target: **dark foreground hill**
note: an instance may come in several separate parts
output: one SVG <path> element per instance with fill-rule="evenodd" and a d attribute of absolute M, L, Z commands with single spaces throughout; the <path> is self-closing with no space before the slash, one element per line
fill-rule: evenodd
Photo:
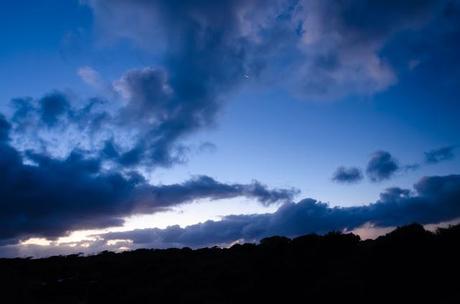
<path fill-rule="evenodd" d="M 273 237 L 262 240 L 259 245 L 250 244 L 236 245 L 228 249 L 210 248 L 194 250 L 189 249 L 141 250 L 119 253 L 104 252 L 98 255 L 85 257 L 76 255 L 52 257 L 44 259 L 0 259 L 1 303 L 247 303 L 340 303 L 344 302 L 361 303 L 460 303 L 460 225 L 432 233 L 415 224 L 400 228 L 375 240 L 360 241 L 359 237 L 352 234 L 330 233 L 324 236 L 308 235 L 289 240 L 283 237 Z"/>

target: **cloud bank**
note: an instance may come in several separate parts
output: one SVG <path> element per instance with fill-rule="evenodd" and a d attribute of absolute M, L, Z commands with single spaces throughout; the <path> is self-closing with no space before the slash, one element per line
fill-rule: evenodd
<path fill-rule="evenodd" d="M 305 199 L 295 203 L 287 203 L 282 206 L 273 214 L 251 215 L 236 215 L 228 216 L 219 221 L 208 221 L 203 223 L 182 228 L 178 226 L 172 226 L 165 229 L 149 229 L 109 233 L 101 236 L 104 240 L 123 239 L 132 240 L 134 247 L 154 247 L 189 246 L 193 247 L 210 246 L 216 244 L 228 244 L 238 240 L 243 241 L 253 241 L 272 235 L 295 236 L 310 233 L 325 233 L 331 231 L 353 230 L 369 222 L 377 227 L 392 227 L 409 223 L 416 222 L 423 224 L 437 223 L 452 220 L 460 217 L 460 176 L 456 175 L 444 176 L 425 177 L 415 184 L 413 193 L 408 189 L 391 188 L 382 193 L 378 201 L 369 205 L 354 207 L 331 207 L 324 203 L 311 199 Z"/>
<path fill-rule="evenodd" d="M 183 203 L 205 198 L 213 200 L 237 197 L 246 197 L 253 198 L 266 205 L 278 202 L 291 201 L 296 192 L 292 189 L 269 189 L 256 181 L 250 184 L 224 184 L 206 176 L 199 176 L 180 184 L 154 186 L 150 184 L 140 175 L 134 171 L 121 173 L 117 171 L 104 169 L 100 159 L 88 157 L 76 150 L 64 159 L 58 159 L 28 151 L 23 156 L 9 144 L 10 125 L 3 116 L 0 116 L 0 206 L 0 242 L 14 242 L 31 237 L 42 237 L 53 238 L 64 235 L 73 230 L 120 226 L 124 222 L 123 217 L 135 214 L 154 213 Z"/>
<path fill-rule="evenodd" d="M 327 204 L 310 198 L 304 199 L 296 203 L 292 202 L 285 203 L 275 212 L 271 214 L 233 215 L 227 216 L 219 221 L 208 221 L 183 228 L 179 226 L 171 226 L 164 229 L 153 228 L 121 232 L 113 232 L 95 235 L 93 240 L 86 240 L 72 245 L 66 244 L 51 246 L 25 245 L 5 246 L 0 248 L 3 255 L 34 254 L 41 256 L 59 252 L 64 254 L 78 251 L 92 253 L 108 249 L 110 250 L 143 248 L 192 247 L 198 247 L 220 245 L 226 246 L 235 242 L 253 242 L 272 235 L 280 235 L 292 237 L 310 233 L 325 233 L 331 231 L 348 231 L 361 227 L 370 225 L 375 228 L 393 227 L 415 222 L 423 224 L 434 224 L 460 219 L 460 175 L 424 177 L 414 185 L 414 190 L 403 189 L 394 187 L 382 192 L 379 199 L 375 202 L 367 205 L 352 207 L 332 207 Z"/>

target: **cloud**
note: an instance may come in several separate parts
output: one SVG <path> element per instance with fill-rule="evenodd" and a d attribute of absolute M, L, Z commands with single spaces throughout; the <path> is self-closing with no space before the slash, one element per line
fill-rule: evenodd
<path fill-rule="evenodd" d="M 217 146 L 211 142 L 203 142 L 198 146 L 197 151 L 199 153 L 212 153 L 216 151 L 217 150 Z"/>
<path fill-rule="evenodd" d="M 371 95 L 385 90 L 397 81 L 397 72 L 384 55 L 384 49 L 395 35 L 405 32 L 417 32 L 425 27 L 445 1 L 334 1 L 332 5 L 318 0 L 245 1 L 241 0 L 204 1 L 86 0 L 94 12 L 96 26 L 106 39 L 129 39 L 148 52 L 153 52 L 159 60 L 156 66 L 128 70 L 112 83 L 109 101 L 99 98 L 81 101 L 57 90 L 40 98 L 18 98 L 14 100 L 15 110 L 9 121 L 0 116 L 0 238 L 15 240 L 31 236 L 54 237 L 75 229 L 101 228 L 121 224 L 124 216 L 135 213 L 152 212 L 193 199 L 244 196 L 256 198 L 264 204 L 291 199 L 292 191 L 270 190 L 256 182 L 249 184 L 223 184 L 206 177 L 198 177 L 178 185 L 152 186 L 132 170 L 168 166 L 186 161 L 188 148 L 181 142 L 185 137 L 216 123 L 217 116 L 230 92 L 242 85 L 257 82 L 287 89 L 303 99 L 337 99 L 352 95 Z M 417 197 L 404 190 L 394 188 L 383 194 L 381 200 L 367 207 L 345 208 L 331 208 L 325 204 L 308 199 L 295 204 L 286 204 L 273 215 L 230 216 L 219 222 L 209 222 L 183 229 L 178 227 L 155 231 L 159 244 L 204 244 L 212 241 L 225 242 L 234 238 L 256 238 L 269 233 L 284 233 L 289 234 L 335 228 L 352 228 L 366 220 L 386 225 L 391 218 L 381 214 L 391 214 L 394 222 L 404 215 L 404 220 L 415 218 L 419 211 L 410 213 L 402 207 L 415 208 L 420 201 L 420 210 L 429 210 L 428 201 L 446 208 L 442 196 L 432 201 L 416 187 Z M 388 152 L 380 151 L 374 154 L 367 167 L 366 173 L 373 182 L 391 178 L 401 167 Z M 96 71 L 88 67 L 79 70 L 80 76 L 88 83 L 96 85 L 100 79 Z M 353 170 L 344 169 L 341 175 L 353 179 Z M 445 217 L 457 214 L 454 207 Z M 434 159 L 443 161 L 443 156 L 435 154 Z M 441 187 L 439 194 L 449 191 Z M 424 221 L 428 214 L 419 217 Z"/>
<path fill-rule="evenodd" d="M 98 99 L 78 100 L 79 106 L 65 93 L 56 91 L 38 99 L 28 98 L 17 98 L 12 101 L 14 110 L 11 119 L 14 129 L 12 134 L 15 144 L 23 150 L 31 149 L 42 153 L 45 146 L 46 152 L 58 156 L 68 155 L 75 148 L 85 150 L 92 154 L 105 156 L 109 161 L 117 163 L 124 167 L 169 167 L 174 164 L 184 162 L 189 149 L 179 142 L 186 136 L 205 127 L 212 125 L 220 105 L 216 96 L 208 96 L 208 87 L 203 82 L 203 78 L 192 81 L 182 74 L 181 79 L 173 79 L 164 69 L 143 68 L 126 71 L 113 85 L 112 90 L 121 100 L 114 99 L 107 101 Z M 110 154 L 104 153 L 108 148 L 112 149 Z M 111 94 L 110 98 L 116 98 Z"/>
<path fill-rule="evenodd" d="M 92 100 L 81 102 L 79 106 L 70 103 L 67 95 L 55 92 L 37 100 L 27 98 L 18 103 L 13 136 L 20 149 L 40 149 L 62 157 L 76 148 L 89 151 L 91 155 L 108 155 L 103 153 L 106 147 L 112 147 L 109 161 L 124 167 L 167 167 L 186 161 L 189 149 L 182 141 L 185 137 L 215 124 L 217 116 L 230 92 L 245 84 L 261 83 L 287 89 L 305 99 L 333 99 L 351 95 L 371 95 L 384 90 L 396 82 L 398 76 L 380 52 L 394 34 L 409 30 L 416 31 L 424 27 L 436 11 L 432 1 L 421 1 L 405 3 L 379 1 L 367 2 L 356 1 L 336 2 L 332 6 L 318 0 L 302 1 L 279 0 L 270 2 L 255 0 L 190 1 L 142 0 L 125 1 L 88 0 L 83 2 L 92 9 L 99 39 L 130 39 L 146 52 L 154 53 L 159 60 L 155 66 L 128 70 L 110 85 L 102 80 L 97 71 L 87 66 L 79 69 L 78 73 L 83 80 L 93 86 L 103 86 L 108 99 L 105 106 L 95 105 Z M 30 132 L 14 134 L 25 129 Z M 279 75 L 290 75 L 280 79 Z"/>
<path fill-rule="evenodd" d="M 145 68 L 128 71 L 114 83 L 112 91 L 118 93 L 121 102 L 115 103 L 116 100 L 107 101 L 96 99 L 83 100 L 78 107 L 70 98 L 68 94 L 56 91 L 38 99 L 26 98 L 17 98 L 13 100 L 14 111 L 11 120 L 14 127 L 13 138 L 22 150 L 31 149 L 42 153 L 43 146 L 56 157 L 66 155 L 76 148 L 86 150 L 93 155 L 102 155 L 112 162 L 118 163 L 124 167 L 146 166 L 153 167 L 167 167 L 185 161 L 188 148 L 181 144 L 180 140 L 193 132 L 213 123 L 218 106 L 214 99 L 209 100 L 204 96 L 193 97 L 195 93 L 186 91 L 180 92 L 172 85 L 166 72 L 160 69 Z M 105 153 L 108 148 L 112 149 L 110 154 Z"/>
<path fill-rule="evenodd" d="M 104 100 L 97 98 L 92 98 L 81 102 L 69 94 L 59 91 L 55 91 L 36 99 L 28 97 L 15 98 L 11 101 L 13 110 L 9 118 L 11 126 L 11 145 L 22 152 L 31 150 L 37 153 L 48 154 L 53 157 L 67 157 L 73 150 L 78 149 L 82 153 L 93 155 L 97 154 L 102 142 L 110 137 L 112 132 L 116 130 L 115 126 L 111 127 L 113 119 L 112 115 L 104 104 L 108 104 Z"/>
<path fill-rule="evenodd" d="M 128 239 L 133 241 L 133 248 L 144 247 L 176 247 L 189 246 L 194 247 L 209 246 L 217 244 L 229 244 L 235 241 L 252 241 L 274 235 L 280 235 L 292 237 L 309 233 L 325 233 L 331 231 L 351 230 L 370 223 L 375 227 L 392 227 L 415 222 L 423 224 L 437 223 L 452 220 L 460 217 L 460 175 L 455 175 L 426 177 L 414 185 L 415 192 L 405 189 L 391 188 L 382 193 L 378 201 L 369 205 L 353 207 L 331 207 L 324 203 L 311 199 L 305 199 L 295 203 L 287 203 L 282 206 L 273 214 L 245 215 L 236 215 L 228 216 L 219 221 L 210 221 L 182 228 L 178 226 L 172 226 L 165 229 L 144 229 L 125 232 L 118 232 L 108 233 L 100 236 L 106 241 L 114 239 Z"/>
<path fill-rule="evenodd" d="M 10 124 L 4 116 L 0 112 L 0 143 L 7 141 L 8 141 L 9 137 L 9 134 L 11 126 Z"/>
<path fill-rule="evenodd" d="M 45 96 L 40 100 L 39 111 L 41 120 L 47 125 L 51 126 L 57 123 L 60 118 L 64 115 L 68 113 L 70 105 L 66 97 L 58 93 L 55 93 Z"/>
<path fill-rule="evenodd" d="M 207 176 L 198 176 L 190 180 L 181 184 L 166 185 L 155 187 L 155 191 L 152 193 L 155 202 L 160 205 L 176 205 L 186 201 L 192 201 L 200 198 L 217 199 L 229 198 L 243 196 L 255 198 L 264 205 L 272 204 L 277 202 L 290 201 L 297 192 L 295 189 L 278 189 L 270 190 L 265 186 L 256 181 L 250 184 L 226 184 L 220 183 Z"/>
<path fill-rule="evenodd" d="M 419 163 L 405 164 L 401 165 L 396 158 L 386 151 L 376 151 L 371 157 L 367 165 L 366 173 L 372 182 L 379 182 L 390 179 L 397 173 L 405 173 L 418 170 L 424 165 L 423 163 Z M 332 180 L 337 182 L 350 183 L 358 182 L 363 179 L 362 173 L 360 169 L 355 167 L 348 167 L 340 166 L 333 174 Z M 435 164 L 445 161 L 453 159 L 455 156 L 454 152 L 457 146 L 453 145 L 425 152 L 425 164 Z"/>
<path fill-rule="evenodd" d="M 26 245 L 8 245 L 0 247 L 2 255 L 29 255 L 33 252 L 41 256 L 58 252 L 65 254 L 78 251 L 90 253 L 94 253 L 104 250 L 118 250 L 119 245 L 133 249 L 138 248 L 199 247 L 219 245 L 227 246 L 237 241 L 244 242 L 254 242 L 268 236 L 279 235 L 291 237 L 312 233 L 326 233 L 332 231 L 349 231 L 362 227 L 371 227 L 375 230 L 404 225 L 415 222 L 422 224 L 435 224 L 460 219 L 460 175 L 423 177 L 414 186 L 414 190 L 392 187 L 381 193 L 380 197 L 376 202 L 366 205 L 351 207 L 332 207 L 325 203 L 309 198 L 301 200 L 297 203 L 289 202 L 283 204 L 276 212 L 269 214 L 229 215 L 218 221 L 208 221 L 183 228 L 177 225 L 168 227 L 164 229 L 154 228 L 98 234 L 89 239 L 73 243 L 55 244 L 50 246 Z M 117 247 L 116 241 L 121 242 Z"/>
<path fill-rule="evenodd" d="M 124 110 L 124 119 L 131 121 L 135 119 L 149 124 L 149 120 L 156 121 L 160 121 L 167 118 L 171 115 L 169 107 L 173 107 L 172 100 L 173 91 L 168 82 L 166 71 L 150 68 L 145 68 L 127 71 L 120 79 L 116 81 L 114 87 L 127 102 L 126 108 Z"/>
<path fill-rule="evenodd" d="M 12 119 L 14 123 L 21 124 L 20 127 L 24 127 L 24 125 L 34 123 L 30 120 L 35 120 L 42 123 L 42 127 L 52 127 L 62 123 L 62 120 L 65 119 L 70 110 L 70 103 L 66 95 L 57 91 L 48 94 L 37 100 L 34 100 L 30 98 L 16 98 L 12 100 L 15 111 Z"/>
<path fill-rule="evenodd" d="M 126 106 L 121 108 L 116 119 L 124 127 L 137 130 L 136 140 L 132 147 L 121 156 L 121 160 L 125 159 L 134 163 L 141 161 L 145 164 L 159 165 L 167 167 L 174 163 L 181 162 L 182 154 L 184 147 L 177 144 L 178 140 L 195 131 L 212 124 L 219 106 L 216 99 L 209 96 L 202 84 L 203 78 L 194 84 L 195 80 L 180 79 L 180 83 L 164 70 L 149 68 L 128 71 L 120 80 L 116 82 L 115 87 L 126 100 Z M 126 166 L 130 162 L 125 162 Z"/>
<path fill-rule="evenodd" d="M 331 99 L 356 94 L 371 95 L 386 89 L 398 80 L 392 67 L 380 53 L 395 34 L 409 30 L 416 31 L 422 29 L 438 11 L 439 4 L 432 1 L 417 1 L 402 4 L 396 1 L 335 1 L 328 3 L 318 0 L 280 0 L 268 2 L 256 0 L 188 1 L 145 0 L 125 1 L 89 0 L 85 2 L 93 9 L 97 27 L 105 39 L 129 39 L 146 50 L 158 52 L 166 57 L 166 70 L 182 80 L 184 70 L 189 75 L 196 75 L 198 79 L 202 79 L 201 92 L 209 96 L 214 89 L 234 87 L 244 79 L 262 79 L 289 87 L 298 94 L 308 99 Z M 278 78 L 287 73 L 290 77 Z"/>
<path fill-rule="evenodd" d="M 421 165 L 417 163 L 412 163 L 414 164 L 403 165 L 401 169 L 405 172 L 415 171 L 419 169 L 420 169 Z"/>
<path fill-rule="evenodd" d="M 97 89 L 102 89 L 105 85 L 100 75 L 96 70 L 91 67 L 87 66 L 86 66 L 79 68 L 77 71 L 78 76 L 87 84 Z"/>
<path fill-rule="evenodd" d="M 429 164 L 434 164 L 445 161 L 453 159 L 455 156 L 454 151 L 456 148 L 456 146 L 449 146 L 445 147 L 425 152 L 425 162 Z"/>
<path fill-rule="evenodd" d="M 134 172 L 109 170 L 102 167 L 100 159 L 87 157 L 78 151 L 74 151 L 65 159 L 58 159 L 28 151 L 23 156 L 8 143 L 8 125 L 4 118 L 0 116 L 0 191 L 0 241 L 11 242 L 31 237 L 47 237 L 52 238 L 64 235 L 73 230 L 119 226 L 123 224 L 123 218 L 135 214 L 148 214 L 187 202 L 199 199 L 209 199 L 214 200 L 226 198 L 241 197 L 253 198 L 266 205 L 278 202 L 290 201 L 297 192 L 292 189 L 270 189 L 255 181 L 249 184 L 224 184 L 206 176 L 199 176 L 180 184 L 154 186 L 150 184 L 141 176 Z"/>
<path fill-rule="evenodd" d="M 368 163 L 366 170 L 367 176 L 374 182 L 378 182 L 389 179 L 400 169 L 398 162 L 389 152 L 383 151 L 376 151 L 372 156 Z"/>
<path fill-rule="evenodd" d="M 333 175 L 332 180 L 341 183 L 356 183 L 362 180 L 363 179 L 363 175 L 360 169 L 355 167 L 351 167 L 349 168 L 341 166 L 342 167 L 337 168 L 337 169 Z"/>
<path fill-rule="evenodd" d="M 115 139 L 116 144 L 111 143 L 118 155 L 112 160 L 121 162 L 125 166 L 134 166 L 138 165 L 167 167 L 184 161 L 184 152 L 188 149 L 180 144 L 180 140 L 190 134 L 215 123 L 215 118 L 223 102 L 222 96 L 244 79 L 246 43 L 237 28 L 239 23 L 237 12 L 238 8 L 250 6 L 243 1 L 220 1 L 215 3 L 200 1 L 194 3 L 162 1 L 115 1 L 108 3 L 101 1 L 88 1 L 94 12 L 98 26 L 106 31 L 105 38 L 110 36 L 133 39 L 143 47 L 147 44 L 164 47 L 163 61 L 159 67 L 129 70 L 114 84 L 115 90 L 124 98 L 126 106 L 121 109 L 115 121 L 127 128 L 134 128 L 136 134 L 128 145 Z"/>

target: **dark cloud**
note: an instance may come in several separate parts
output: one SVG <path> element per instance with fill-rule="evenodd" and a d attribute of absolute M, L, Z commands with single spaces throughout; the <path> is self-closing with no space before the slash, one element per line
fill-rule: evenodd
<path fill-rule="evenodd" d="M 393 66 L 397 66 L 414 71 L 417 69 L 417 73 L 413 75 L 417 82 L 418 86 L 422 86 L 425 92 L 436 92 L 434 96 L 443 100 L 443 103 L 448 101 L 457 94 L 452 94 L 459 86 L 460 64 L 460 60 L 457 55 L 460 44 L 460 2 L 456 0 L 447 0 L 443 1 L 431 1 L 434 5 L 429 25 L 418 31 L 409 31 L 399 34 L 397 38 L 387 45 L 384 50 L 387 58 L 391 61 Z M 455 107 L 455 97 L 453 100 Z"/>
<path fill-rule="evenodd" d="M 406 172 L 415 171 L 419 169 L 420 169 L 421 165 L 417 163 L 415 163 L 411 164 L 405 165 L 400 168 Z"/>
<path fill-rule="evenodd" d="M 121 119 L 131 122 L 137 121 L 140 123 L 150 123 L 150 121 L 161 123 L 163 120 L 167 120 L 177 106 L 173 102 L 172 98 L 173 92 L 169 85 L 166 72 L 162 70 L 156 70 L 152 68 L 147 68 L 138 70 L 132 70 L 125 73 L 121 79 L 117 81 L 115 88 L 129 101 L 122 114 Z"/>
<path fill-rule="evenodd" d="M 375 182 L 379 182 L 384 180 L 389 179 L 400 169 L 398 162 L 389 152 L 383 151 L 376 151 L 372 156 L 367 165 L 366 172 L 371 181 Z"/>
<path fill-rule="evenodd" d="M 110 227 L 123 224 L 123 217 L 135 214 L 153 213 L 186 202 L 206 198 L 215 200 L 242 196 L 256 199 L 265 205 L 277 202 L 290 201 L 297 191 L 280 189 L 270 190 L 256 181 L 250 184 L 228 184 L 220 183 L 209 177 L 200 176 L 180 184 L 157 186 L 150 185 L 140 174 L 129 172 L 121 173 L 102 168 L 100 159 L 88 157 L 76 150 L 64 159 L 58 159 L 28 151 L 23 156 L 8 143 L 8 123 L 0 115 L 0 132 L 2 140 L 0 146 L 0 240 L 13 242 L 33 236 L 52 237 L 60 236 L 74 230 Z"/>
<path fill-rule="evenodd" d="M 53 237 L 65 234 L 71 230 L 101 227 L 117 226 L 123 223 L 121 216 L 130 212 L 135 205 L 136 196 L 146 192 L 148 188 L 145 183 L 131 177 L 125 177 L 117 173 L 99 173 L 99 161 L 86 159 L 78 153 L 74 153 L 64 160 L 57 160 L 42 156 L 32 156 L 35 165 L 26 165 L 17 151 L 4 143 L 0 148 L 2 155 L 0 162 L 1 171 L 0 175 L 1 217 L 1 229 L 0 238 L 5 239 L 27 238 L 35 235 Z"/>
<path fill-rule="evenodd" d="M 167 167 L 184 161 L 187 149 L 179 143 L 180 139 L 193 132 L 213 124 L 217 113 L 221 107 L 222 96 L 244 79 L 245 69 L 246 43 L 239 34 L 238 25 L 238 12 L 240 8 L 250 6 L 243 1 L 220 1 L 216 2 L 202 1 L 191 2 L 173 1 L 115 1 L 108 3 L 101 1 L 88 1 L 94 10 L 99 25 L 108 31 L 109 35 L 121 35 L 135 40 L 144 46 L 154 41 L 155 46 L 163 45 L 164 49 L 162 68 L 147 68 L 128 71 L 115 84 L 115 89 L 126 101 L 126 107 L 121 109 L 117 121 L 121 126 L 137 130 L 133 142 L 122 148 L 123 143 L 117 142 L 115 160 L 125 166 L 142 164 Z M 126 18 L 130 19 L 133 23 L 124 24 Z"/>
<path fill-rule="evenodd" d="M 10 124 L 4 116 L 4 115 L 0 113 L 0 143 L 7 141 L 8 141 L 9 137 L 10 130 L 11 126 Z"/>
<path fill-rule="evenodd" d="M 179 139 L 192 132 L 209 125 L 213 122 L 218 106 L 216 98 L 208 95 L 207 89 L 201 81 L 206 80 L 202 77 L 195 80 L 196 74 L 192 79 L 184 80 L 169 79 L 165 71 L 148 68 L 146 69 L 128 71 L 115 86 L 128 101 L 127 106 L 121 109 L 118 118 L 119 122 L 125 127 L 130 127 L 138 130 L 138 139 L 130 149 L 120 154 L 119 160 L 125 165 L 135 164 L 142 161 L 148 165 L 157 165 L 167 167 L 182 160 L 184 156 L 184 147 L 177 143 Z M 187 73 L 195 73 L 192 68 Z M 177 77 L 185 77 L 185 75 L 177 75 Z"/>
<path fill-rule="evenodd" d="M 341 21 L 340 24 L 348 30 L 360 36 L 364 39 L 368 39 L 369 37 L 380 38 L 393 32 L 398 30 L 411 28 L 415 29 L 423 24 L 432 16 L 434 8 L 440 7 L 440 5 L 434 3 L 430 0 L 411 1 L 383 0 L 375 1 L 349 1 L 345 2 L 339 1 L 335 1 L 336 7 L 331 7 L 330 11 L 337 11 Z"/>
<path fill-rule="evenodd" d="M 91 98 L 87 100 L 73 100 L 67 93 L 55 91 L 37 99 L 28 97 L 22 98 L 16 98 L 11 101 L 13 111 L 10 116 L 11 131 L 10 136 L 12 141 L 11 145 L 22 152 L 29 150 L 39 154 L 47 154 L 53 157 L 66 157 L 73 151 L 77 149 L 91 157 L 98 154 L 102 146 L 100 142 L 109 137 L 116 129 L 110 127 L 110 123 L 113 119 L 110 112 L 103 108 L 105 101 L 98 98 Z"/>
<path fill-rule="evenodd" d="M 65 96 L 59 93 L 54 93 L 43 97 L 40 101 L 40 106 L 39 110 L 41 119 L 47 125 L 51 126 L 57 123 L 59 118 L 64 115 L 68 113 L 70 106 L 69 102 Z"/>
<path fill-rule="evenodd" d="M 355 167 L 349 167 L 351 168 L 344 167 L 342 166 L 337 169 L 333 175 L 332 179 L 337 182 L 344 183 L 356 183 L 362 180 L 363 179 L 363 175 L 360 169 Z"/>
<path fill-rule="evenodd" d="M 405 189 L 391 188 L 382 193 L 378 201 L 369 205 L 354 207 L 331 207 L 324 203 L 311 199 L 304 199 L 297 203 L 286 203 L 273 214 L 245 215 L 234 215 L 225 217 L 222 221 L 209 221 L 184 228 L 177 226 L 172 226 L 165 229 L 148 229 L 109 233 L 101 236 L 106 240 L 121 239 L 134 241 L 132 247 L 158 247 L 185 246 L 198 247 L 219 244 L 229 244 L 237 240 L 252 241 L 271 235 L 296 236 L 309 233 L 325 233 L 331 231 L 351 230 L 370 222 L 377 227 L 392 227 L 414 222 L 425 224 L 438 223 L 455 219 L 460 217 L 460 175 L 455 175 L 445 176 L 425 177 L 415 184 L 415 193 Z"/>
<path fill-rule="evenodd" d="M 366 172 L 371 181 L 378 182 L 392 178 L 396 172 L 405 173 L 418 170 L 423 166 L 423 163 L 416 163 L 401 165 L 396 158 L 394 158 L 388 151 L 377 151 L 372 156 L 367 165 Z M 453 159 L 455 156 L 454 152 L 457 147 L 453 145 L 425 152 L 425 164 L 434 164 Z M 337 182 L 350 183 L 358 182 L 363 179 L 362 171 L 358 168 L 350 167 L 349 168 L 341 166 L 333 174 L 332 180 Z"/>
<path fill-rule="evenodd" d="M 39 99 L 25 98 L 17 98 L 13 100 L 14 111 L 11 118 L 14 128 L 13 137 L 19 141 L 22 150 L 31 149 L 42 152 L 45 145 L 48 154 L 58 141 L 60 146 L 55 148 L 61 154 L 69 153 L 75 148 L 80 148 L 101 156 L 124 167 L 144 166 L 155 167 L 168 167 L 174 164 L 184 162 L 187 158 L 188 148 L 180 143 L 180 139 L 193 132 L 213 123 L 215 115 L 219 107 L 217 99 L 208 97 L 205 88 L 194 88 L 186 79 L 182 79 L 180 86 L 184 86 L 184 91 L 171 83 L 166 71 L 150 68 L 127 71 L 113 86 L 123 103 L 118 106 L 96 99 L 80 101 L 83 105 L 77 106 L 71 103 L 69 96 L 61 92 L 54 92 Z M 197 80 L 196 87 L 202 84 Z"/>
<path fill-rule="evenodd" d="M 52 127 L 59 123 L 62 123 L 61 119 L 65 118 L 65 116 L 72 114 L 70 110 L 70 103 L 67 96 L 61 92 L 55 91 L 37 100 L 33 100 L 32 98 L 16 98 L 12 100 L 13 105 L 15 110 L 12 119 L 16 123 L 21 127 L 28 123 L 34 123 L 30 120 L 37 120 L 47 126 Z"/>
<path fill-rule="evenodd" d="M 433 150 L 426 152 L 425 153 L 425 162 L 429 164 L 434 164 L 445 161 L 453 159 L 455 156 L 454 151 L 456 148 L 456 146 L 448 146 L 442 148 Z"/>
<path fill-rule="evenodd" d="M 153 195 L 154 201 L 160 205 L 175 205 L 185 201 L 192 201 L 199 198 L 218 199 L 242 196 L 251 197 L 255 198 L 265 205 L 268 205 L 273 203 L 287 201 L 291 200 L 297 191 L 293 189 L 281 189 L 269 190 L 263 185 L 256 181 L 251 184 L 226 184 L 220 183 L 207 176 L 198 176 L 181 184 L 165 185 L 160 187 L 156 187 Z"/>

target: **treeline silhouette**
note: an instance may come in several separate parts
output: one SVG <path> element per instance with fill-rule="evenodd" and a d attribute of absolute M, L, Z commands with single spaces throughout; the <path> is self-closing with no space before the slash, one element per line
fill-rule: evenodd
<path fill-rule="evenodd" d="M 332 232 L 324 236 L 306 235 L 292 239 L 278 236 L 263 239 L 259 244 L 238 244 L 226 249 L 216 247 L 193 250 L 189 248 L 160 250 L 152 249 L 142 249 L 121 253 L 105 252 L 91 256 L 72 255 L 51 257 L 42 259 L 0 259 L 0 268 L 2 303 L 248 303 L 340 303 L 349 301 L 353 303 L 460 303 L 460 225 L 439 229 L 435 233 L 425 230 L 422 225 L 412 224 L 395 230 L 374 240 L 361 240 L 357 235 Z"/>

